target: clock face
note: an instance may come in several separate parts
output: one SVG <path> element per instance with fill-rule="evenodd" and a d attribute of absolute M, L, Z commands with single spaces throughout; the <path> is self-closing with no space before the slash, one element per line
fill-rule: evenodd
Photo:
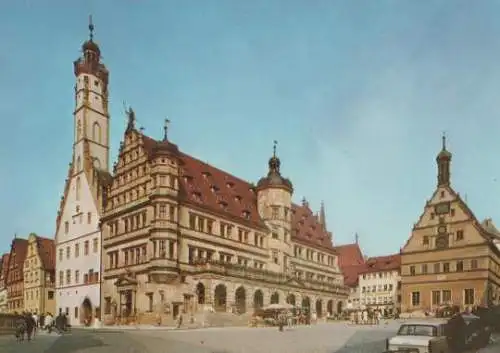
<path fill-rule="evenodd" d="M 439 226 L 438 229 L 438 233 L 441 234 L 446 233 L 446 226 Z"/>
<path fill-rule="evenodd" d="M 449 213 L 450 208 L 450 204 L 448 203 L 440 203 L 435 206 L 435 213 L 439 215 L 440 214 L 445 214 Z"/>

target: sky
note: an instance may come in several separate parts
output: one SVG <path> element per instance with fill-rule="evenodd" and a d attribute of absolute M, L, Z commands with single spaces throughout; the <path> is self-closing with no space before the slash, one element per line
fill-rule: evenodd
<path fill-rule="evenodd" d="M 272 153 L 273 140 L 277 140 L 283 175 L 291 179 L 295 188 L 293 199 L 298 203 L 305 196 L 315 212 L 325 201 L 327 224 L 336 245 L 353 242 L 357 232 L 362 249 L 369 257 L 397 252 L 405 243 L 436 186 L 436 155 L 441 147 L 441 135 L 445 130 L 452 155 L 452 184 L 480 219 L 490 217 L 500 223 L 500 118 L 500 2 L 484 0 L 473 4 L 465 0 L 434 1 L 234 0 L 125 1 L 5 0 L 0 1 L 0 121 L 2 125 L 0 141 L 0 251 L 8 251 L 13 235 L 26 236 L 31 232 L 53 238 L 57 212 L 72 154 L 74 93 L 73 61 L 80 55 L 80 46 L 88 37 L 88 14 L 94 15 L 95 35 L 110 73 L 112 160 L 116 160 L 117 150 L 126 126 L 123 101 L 132 106 L 146 134 L 161 139 L 165 117 L 171 120 L 169 136 L 183 151 L 253 183 L 267 173 L 267 161 Z"/>

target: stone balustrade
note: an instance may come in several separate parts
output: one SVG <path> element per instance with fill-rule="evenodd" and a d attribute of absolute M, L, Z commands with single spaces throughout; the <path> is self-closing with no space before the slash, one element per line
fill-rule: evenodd
<path fill-rule="evenodd" d="M 253 279 L 260 282 L 264 282 L 282 285 L 290 285 L 291 280 L 296 278 L 283 273 L 278 273 L 266 270 L 243 266 L 240 265 L 213 260 L 200 259 L 194 261 L 193 265 L 194 265 L 199 273 L 210 272 L 227 276 Z M 347 296 L 348 295 L 348 291 L 347 287 L 337 284 L 319 281 L 300 279 L 299 281 L 304 284 L 305 288 L 317 291 L 321 291 L 334 293 Z"/>

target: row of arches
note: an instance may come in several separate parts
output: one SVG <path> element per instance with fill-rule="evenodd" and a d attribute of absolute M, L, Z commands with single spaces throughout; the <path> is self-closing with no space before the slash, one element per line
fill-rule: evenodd
<path fill-rule="evenodd" d="M 219 284 L 215 287 L 214 294 L 214 307 L 215 311 L 223 312 L 227 310 L 228 297 L 227 288 L 224 284 Z M 236 289 L 234 296 L 234 301 L 237 312 L 241 314 L 247 312 L 247 294 L 246 290 L 242 285 Z M 255 311 L 264 307 L 264 294 L 262 290 L 256 289 L 253 295 L 253 308 Z M 206 290 L 204 284 L 200 282 L 196 287 L 196 295 L 198 304 L 205 304 L 206 298 Z M 335 308 L 333 300 L 328 300 L 326 307 L 326 312 L 331 316 L 336 308 L 336 313 L 341 313 L 343 309 L 341 300 L 337 303 L 337 307 Z M 315 307 L 316 314 L 320 317 L 324 314 L 323 301 L 319 299 L 315 302 Z M 311 301 L 309 297 L 305 296 L 300 303 L 302 308 L 309 311 L 311 310 Z M 289 294 L 286 298 L 286 303 L 295 306 L 297 306 L 296 296 L 293 294 Z M 274 292 L 270 298 L 270 304 L 278 304 L 280 300 L 279 292 Z"/>

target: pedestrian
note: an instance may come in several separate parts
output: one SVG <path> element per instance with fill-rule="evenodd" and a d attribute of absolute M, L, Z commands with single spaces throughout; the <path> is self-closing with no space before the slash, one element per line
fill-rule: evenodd
<path fill-rule="evenodd" d="M 179 329 L 181 326 L 183 322 L 183 315 L 181 314 L 180 313 L 178 317 L 178 321 L 177 328 Z"/>

